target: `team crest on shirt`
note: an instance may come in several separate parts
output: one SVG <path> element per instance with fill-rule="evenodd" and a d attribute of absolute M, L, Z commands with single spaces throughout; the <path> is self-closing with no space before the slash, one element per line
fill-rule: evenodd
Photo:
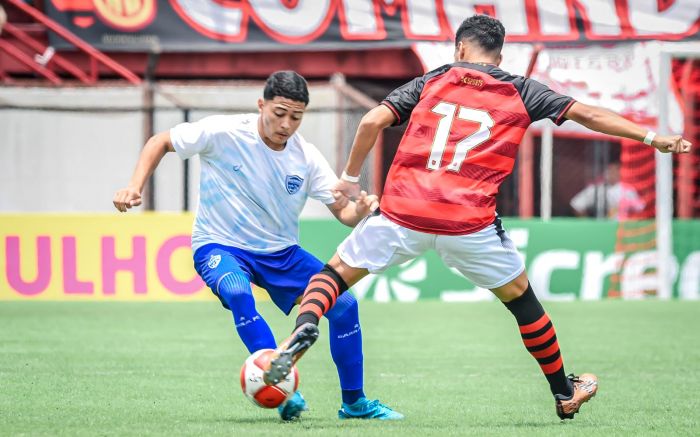
<path fill-rule="evenodd" d="M 211 269 L 215 269 L 219 264 L 221 260 L 221 255 L 211 255 L 207 265 Z"/>
<path fill-rule="evenodd" d="M 290 195 L 292 195 L 299 191 L 303 183 L 304 179 L 296 175 L 287 175 L 285 181 L 286 189 Z"/>

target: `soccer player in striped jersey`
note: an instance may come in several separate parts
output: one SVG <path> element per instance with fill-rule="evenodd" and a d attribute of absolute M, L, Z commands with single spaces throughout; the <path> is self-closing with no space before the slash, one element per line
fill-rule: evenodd
<path fill-rule="evenodd" d="M 352 227 L 376 208 L 377 198 L 361 193 L 354 202 L 331 192 L 338 179 L 321 153 L 297 132 L 309 100 L 307 84 L 303 77 L 291 70 L 272 73 L 266 82 L 262 98 L 258 100 L 259 113 L 211 116 L 194 123 L 182 123 L 151 138 L 144 147 L 129 186 L 117 192 L 113 200 L 115 207 L 123 212 L 141 203 L 141 190 L 166 152 L 176 152 L 183 160 L 199 154 L 201 166 L 200 196 L 193 228 L 192 242 L 195 269 L 226 309 L 231 311 L 236 330 L 249 352 L 276 348 L 276 342 L 268 324 L 257 311 L 251 288 L 251 282 L 265 289 L 277 307 L 287 315 L 298 302 L 310 278 L 323 268 L 323 263 L 298 245 L 299 217 L 308 197 L 322 201 L 340 222 Z M 332 335 L 330 343 L 331 354 L 338 371 L 343 405 L 355 405 L 362 413 L 352 417 L 378 419 L 399 419 L 403 416 L 377 401 L 366 400 L 363 390 L 363 364 L 362 341 L 357 302 L 352 293 L 345 293 L 326 315 Z M 306 402 L 298 392 L 278 409 L 283 420 L 295 420 L 306 408 Z"/>
<path fill-rule="evenodd" d="M 556 412 L 561 419 L 571 419 L 597 391 L 597 377 L 591 374 L 566 375 L 553 324 L 530 286 L 522 260 L 496 214 L 496 194 L 501 183 L 511 173 L 522 137 L 531 122 L 547 118 L 558 124 L 570 119 L 598 132 L 639 140 L 663 152 L 687 153 L 692 145 L 679 136 L 659 136 L 605 109 L 586 105 L 560 94 L 533 80 L 507 73 L 499 68 L 505 31 L 500 21 L 484 15 L 477 15 L 465 20 L 456 32 L 455 61 L 415 79 L 393 91 L 382 103 L 364 116 L 358 129 L 349 158 L 336 190 L 351 199 L 359 193 L 358 174 L 380 131 L 388 126 L 409 122 L 388 174 L 380 206 L 381 213 L 367 218 L 356 227 L 322 271 L 311 279 L 301 303 L 295 331 L 276 351 L 277 356 L 265 377 L 267 382 L 280 378 L 315 340 L 319 318 L 332 307 L 343 291 L 371 272 L 376 274 L 434 248 L 448 266 L 455 268 L 480 287 L 490 289 L 515 317 L 524 345 L 540 366 L 555 399 Z"/>

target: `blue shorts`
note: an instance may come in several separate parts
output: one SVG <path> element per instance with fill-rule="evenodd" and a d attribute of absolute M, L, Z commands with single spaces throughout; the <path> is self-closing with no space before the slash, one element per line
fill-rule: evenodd
<path fill-rule="evenodd" d="M 247 277 L 249 281 L 266 290 L 273 302 L 288 316 L 298 297 L 302 295 L 311 277 L 322 270 L 324 264 L 315 257 L 297 245 L 291 246 L 280 251 L 269 253 L 256 253 L 233 247 L 216 244 L 207 244 L 197 249 L 194 255 L 194 266 L 199 275 L 227 309 L 227 304 L 219 297 L 217 292 L 219 280 L 226 274 L 230 272 L 241 273 Z"/>

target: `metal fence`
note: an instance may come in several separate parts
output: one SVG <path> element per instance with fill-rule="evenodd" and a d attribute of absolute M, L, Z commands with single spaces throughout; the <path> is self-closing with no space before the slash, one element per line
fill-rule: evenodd
<path fill-rule="evenodd" d="M 0 198 L 0 211 L 39 212 L 55 211 L 72 212 L 112 211 L 111 195 L 128 182 L 143 144 L 155 132 L 163 131 L 183 121 L 195 121 L 212 114 L 258 112 L 256 101 L 262 94 L 263 82 L 219 82 L 196 84 L 160 83 L 152 86 L 78 87 L 48 88 L 0 87 L 0 178 L 4 193 Z M 322 152 L 333 168 L 341 172 L 361 117 L 374 102 L 338 78 L 332 83 L 310 83 L 311 101 L 299 132 Z M 182 161 L 173 154 L 167 154 L 159 166 L 144 196 L 146 209 L 165 211 L 190 210 L 196 205 L 199 167 L 198 158 Z M 380 178 L 375 177 L 376 161 L 373 154 L 367 161 L 362 177 L 363 186 L 374 192 Z M 327 215 L 327 209 L 310 201 L 304 215 L 312 217 Z"/>

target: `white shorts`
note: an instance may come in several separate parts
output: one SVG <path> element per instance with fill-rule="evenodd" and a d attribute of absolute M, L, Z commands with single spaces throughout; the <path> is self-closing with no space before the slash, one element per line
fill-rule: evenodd
<path fill-rule="evenodd" d="M 371 273 L 379 273 L 394 265 L 398 265 L 417 257 L 430 249 L 434 249 L 446 265 L 456 269 L 476 285 L 488 289 L 497 288 L 513 280 L 524 271 L 524 264 L 513 243 L 500 225 L 500 220 L 475 233 L 455 236 L 430 234 L 411 230 L 396 224 L 380 214 L 368 217 L 358 224 L 350 235 L 339 245 L 337 252 L 342 261 L 352 267 L 366 269 Z"/>

